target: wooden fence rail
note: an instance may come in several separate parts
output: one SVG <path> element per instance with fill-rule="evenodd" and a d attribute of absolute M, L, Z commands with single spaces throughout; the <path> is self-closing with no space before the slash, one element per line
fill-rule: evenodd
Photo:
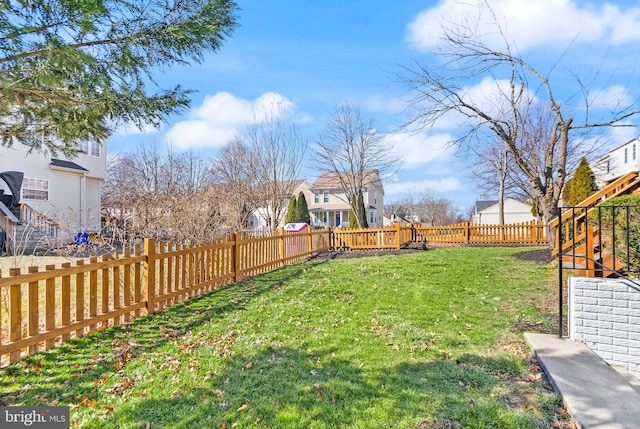
<path fill-rule="evenodd" d="M 364 249 L 398 249 L 412 241 L 435 243 L 496 245 L 500 244 L 541 245 L 547 243 L 544 225 L 533 222 L 513 225 L 472 225 L 468 223 L 447 226 L 429 227 L 396 224 L 390 227 L 359 230 L 343 229 L 313 231 L 309 228 L 302 233 L 288 233 L 281 229 L 277 234 L 256 236 L 238 232 L 223 240 L 199 247 L 172 244 L 146 239 L 143 247 L 127 248 L 122 255 L 107 255 L 64 264 L 60 267 L 48 264 L 43 272 L 37 267 L 31 267 L 25 272 L 18 268 L 0 274 L 0 366 L 5 366 L 27 356 L 53 347 L 71 339 L 163 309 L 179 302 L 251 276 L 266 272 L 289 263 L 294 263 L 325 250 Z"/>
<path fill-rule="evenodd" d="M 229 239 L 198 247 L 170 244 L 146 239 L 143 248 L 125 249 L 123 255 L 109 255 L 63 264 L 60 268 L 50 264 L 41 272 L 38 267 L 31 267 L 25 272 L 18 268 L 10 270 L 8 277 L 0 273 L 0 366 L 6 366 L 24 357 L 53 347 L 71 339 L 163 309 L 179 302 L 244 278 L 268 271 L 288 263 L 293 263 L 329 249 L 330 230 L 313 231 L 309 229 L 302 233 L 289 234 L 282 229 L 277 234 L 261 237 L 247 237 L 235 232 Z"/>
<path fill-rule="evenodd" d="M 415 240 L 443 244 L 486 245 L 547 245 L 546 225 L 535 221 L 516 224 L 500 225 L 475 225 L 468 222 L 453 225 L 428 227 L 422 226 L 415 226 Z"/>
<path fill-rule="evenodd" d="M 397 249 L 414 240 L 413 227 L 410 225 L 402 225 L 398 223 L 389 227 L 362 229 L 338 229 L 332 230 L 331 239 L 331 248 L 337 250 L 348 250 L 381 249 Z"/>

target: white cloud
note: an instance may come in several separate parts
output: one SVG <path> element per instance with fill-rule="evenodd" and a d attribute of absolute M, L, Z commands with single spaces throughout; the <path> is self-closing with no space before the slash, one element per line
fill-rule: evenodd
<path fill-rule="evenodd" d="M 200 149 L 210 147 L 220 147 L 239 134 L 243 126 L 262 123 L 269 117 L 292 114 L 295 107 L 294 102 L 279 94 L 271 92 L 264 94 L 252 101 L 240 98 L 226 92 L 220 92 L 214 95 L 207 95 L 201 105 L 191 111 L 187 120 L 181 121 L 172 126 L 165 138 L 179 150 L 194 149 Z"/>
<path fill-rule="evenodd" d="M 406 170 L 412 170 L 434 163 L 438 164 L 447 163 L 455 150 L 450 143 L 453 139 L 451 135 L 445 134 L 439 134 L 428 137 L 423 134 L 396 133 L 387 135 L 384 137 L 386 144 L 390 145 L 395 153 L 400 157 L 401 163 L 401 167 Z"/>
<path fill-rule="evenodd" d="M 493 0 L 490 4 L 498 22 L 505 32 L 510 43 L 514 43 L 519 50 L 526 50 L 534 47 L 547 46 L 559 46 L 565 49 L 572 41 L 583 42 L 599 42 L 605 44 L 616 44 L 640 40 L 640 7 L 636 6 L 623 9 L 610 3 L 598 5 L 591 3 L 580 5 L 576 0 L 546 0 L 542 1 L 520 0 Z M 407 27 L 406 41 L 414 48 L 420 50 L 427 50 L 442 44 L 443 28 L 457 24 L 468 24 L 480 35 L 486 43 L 492 45 L 500 40 L 491 12 L 484 4 L 484 0 L 444 0 L 434 7 L 422 11 Z"/>
<path fill-rule="evenodd" d="M 159 129 L 149 124 L 143 125 L 142 129 L 138 128 L 135 124 L 131 123 L 126 123 L 116 128 L 115 134 L 119 136 L 125 136 L 147 134 L 151 134 L 159 132 L 161 128 Z"/>
<path fill-rule="evenodd" d="M 613 85 L 596 91 L 592 91 L 590 95 L 590 108 L 609 109 L 607 110 L 617 111 L 633 104 L 631 97 L 627 90 L 627 88 L 621 85 Z"/>

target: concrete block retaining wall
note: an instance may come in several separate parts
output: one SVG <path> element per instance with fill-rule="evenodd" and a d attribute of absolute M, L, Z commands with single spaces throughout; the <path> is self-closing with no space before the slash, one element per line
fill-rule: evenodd
<path fill-rule="evenodd" d="M 637 378 L 640 378 L 640 281 L 636 284 L 628 280 L 578 277 L 569 277 L 569 335 L 572 339 L 583 342 L 592 350 L 611 365 L 619 365 L 624 367 Z"/>

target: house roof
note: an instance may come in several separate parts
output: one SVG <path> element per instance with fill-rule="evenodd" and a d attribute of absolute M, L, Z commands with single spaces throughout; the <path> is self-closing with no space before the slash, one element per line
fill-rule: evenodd
<path fill-rule="evenodd" d="M 510 213 L 514 213 L 520 211 L 529 213 L 531 209 L 531 205 L 518 201 L 512 198 L 507 198 L 504 200 L 505 212 L 509 211 Z M 485 201 L 476 201 L 476 214 L 483 212 L 483 213 L 494 212 L 498 213 L 499 205 L 499 200 L 489 200 Z"/>
<path fill-rule="evenodd" d="M 347 174 L 344 172 L 339 173 L 335 172 L 329 172 L 321 175 L 313 184 L 310 188 L 312 190 L 338 190 L 342 189 L 340 181 L 340 175 Z M 365 171 L 364 184 L 367 185 L 376 182 L 380 183 L 380 179 L 378 170 L 374 169 Z"/>
<path fill-rule="evenodd" d="M 494 205 L 499 203 L 499 200 L 482 200 L 480 201 L 476 201 L 476 212 L 480 212 Z"/>
<path fill-rule="evenodd" d="M 65 160 L 52 158 L 51 161 L 50 166 L 53 167 L 76 170 L 81 171 L 90 171 L 83 167 L 73 162 Z"/>

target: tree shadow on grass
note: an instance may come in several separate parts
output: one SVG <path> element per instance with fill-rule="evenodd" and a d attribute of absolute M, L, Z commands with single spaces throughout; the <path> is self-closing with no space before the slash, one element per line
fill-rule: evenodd
<path fill-rule="evenodd" d="M 193 329 L 237 311 L 243 310 L 248 303 L 281 283 L 299 276 L 308 265 L 289 266 L 221 288 L 217 290 L 188 300 L 166 309 L 135 320 L 131 323 L 114 326 L 65 343 L 57 348 L 31 356 L 10 366 L 0 370 L 0 406 L 18 403 L 25 405 L 42 405 L 79 403 L 97 380 L 103 380 L 140 355 L 151 353 L 188 333 Z M 327 261 L 319 261 L 311 264 L 319 265 Z"/>
<path fill-rule="evenodd" d="M 324 427 L 331 428 L 353 426 L 361 417 L 361 413 L 379 400 L 380 389 L 366 381 L 360 368 L 345 360 L 331 357 L 332 351 L 316 352 L 311 356 L 305 351 L 287 347 L 262 351 L 250 356 L 236 356 L 224 361 L 224 372 L 207 379 L 193 380 L 194 386 L 175 385 L 173 392 L 166 392 L 164 397 L 137 397 L 132 391 L 130 399 L 103 418 L 92 415 L 87 427 L 114 428 L 144 426 L 149 423 L 151 427 L 196 428 L 210 428 L 231 427 L 234 423 L 241 427 L 264 427 L 273 428 Z M 317 361 L 323 362 L 320 368 Z"/>
<path fill-rule="evenodd" d="M 558 396 L 542 380 L 531 383 L 523 389 L 523 382 L 527 384 L 523 359 L 513 356 L 503 356 L 487 357 L 471 354 L 465 354 L 455 360 L 441 360 L 424 363 L 401 363 L 383 376 L 381 382 L 410 386 L 403 394 L 396 396 L 392 409 L 397 410 L 398 414 L 415 412 L 420 410 L 403 409 L 409 404 L 424 401 L 430 404 L 424 416 L 414 427 L 419 428 L 483 428 L 510 429 L 543 428 L 554 427 L 552 421 L 545 421 L 544 415 L 553 416 L 553 409 L 536 409 L 550 405 L 557 407 L 562 404 L 553 401 Z M 407 395 L 418 395 L 420 399 L 408 400 Z M 540 400 L 540 404 L 530 402 Z"/>
<path fill-rule="evenodd" d="M 537 428 L 550 427 L 541 417 L 512 409 L 504 398 L 506 381 L 523 377 L 521 361 L 505 357 L 487 358 L 474 355 L 464 355 L 458 360 L 442 360 L 418 363 L 405 362 L 388 367 L 365 369 L 351 361 L 335 357 L 335 351 L 328 349 L 311 353 L 294 348 L 264 349 L 254 354 L 228 358 L 224 363 L 224 370 L 214 376 L 175 384 L 162 395 L 138 396 L 141 387 L 137 386 L 124 393 L 129 398 L 106 415 L 99 410 L 89 410 L 83 415 L 82 426 L 101 428 L 150 427 L 192 428 L 249 427 L 256 428 L 295 428 L 308 427 L 325 428 L 348 427 L 385 428 L 391 427 L 440 428 L 484 427 L 491 428 Z M 170 375 L 159 373 L 149 377 L 164 377 L 170 384 Z M 101 400 L 109 406 L 107 394 Z"/>

